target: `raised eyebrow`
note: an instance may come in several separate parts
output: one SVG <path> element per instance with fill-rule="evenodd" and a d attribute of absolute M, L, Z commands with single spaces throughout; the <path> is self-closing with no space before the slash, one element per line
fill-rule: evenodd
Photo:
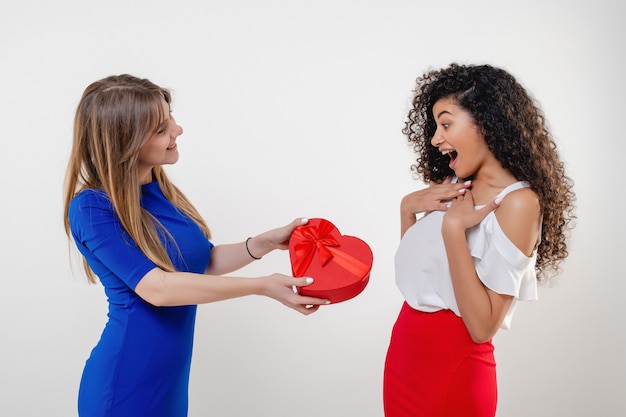
<path fill-rule="evenodd" d="M 436 114 L 436 119 L 439 119 L 442 115 L 448 113 L 446 114 L 452 115 L 449 111 L 445 110 L 441 111 L 437 116 Z"/>

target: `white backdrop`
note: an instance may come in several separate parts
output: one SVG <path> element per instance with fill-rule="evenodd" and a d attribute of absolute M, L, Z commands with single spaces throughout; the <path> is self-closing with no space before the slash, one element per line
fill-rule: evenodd
<path fill-rule="evenodd" d="M 499 371 L 500 417 L 621 416 L 626 413 L 625 315 L 621 306 L 626 289 L 621 261 L 625 246 L 624 195 L 619 182 L 624 154 L 624 3 L 610 0 L 587 1 L 356 1 L 327 0 L 305 1 L 163 1 L 3 0 L 0 5 L 1 121 L 0 179 L 2 188 L 0 258 L 0 416 L 75 416 L 77 389 L 82 367 L 106 320 L 106 302 L 100 285 L 87 285 L 62 229 L 62 181 L 71 143 L 73 115 L 82 91 L 91 82 L 108 75 L 126 72 L 147 78 L 174 91 L 174 115 L 185 130 L 179 141 L 180 161 L 168 171 L 206 217 L 217 244 L 238 241 L 301 216 L 328 218 L 345 234 L 358 236 L 370 244 L 375 255 L 370 284 L 359 297 L 304 317 L 272 300 L 251 297 L 199 307 L 190 391 L 190 416 L 279 416 L 382 417 L 382 370 L 389 334 L 402 301 L 393 278 L 393 258 L 399 237 L 398 207 L 401 196 L 423 185 L 412 178 L 408 168 L 414 159 L 401 132 L 415 78 L 426 70 L 453 62 L 494 64 L 510 70 L 540 100 L 576 187 L 579 217 L 564 272 L 554 286 L 541 288 L 540 301 L 519 306 L 511 331 L 501 332 L 495 340 Z M 248 276 L 290 271 L 287 252 L 274 253 L 240 272 Z"/>

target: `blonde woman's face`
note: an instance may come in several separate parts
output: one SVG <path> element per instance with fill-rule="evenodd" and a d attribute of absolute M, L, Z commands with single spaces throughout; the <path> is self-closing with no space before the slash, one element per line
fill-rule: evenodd
<path fill-rule="evenodd" d="M 164 114 L 169 115 L 169 118 L 165 120 L 157 130 L 142 146 L 139 151 L 138 166 L 139 177 L 141 183 L 146 183 L 151 181 L 151 171 L 154 166 L 160 165 L 173 164 L 177 162 L 179 157 L 176 141 L 178 137 L 183 131 L 182 127 L 178 125 L 170 112 L 169 104 L 163 98 L 162 103 Z"/>

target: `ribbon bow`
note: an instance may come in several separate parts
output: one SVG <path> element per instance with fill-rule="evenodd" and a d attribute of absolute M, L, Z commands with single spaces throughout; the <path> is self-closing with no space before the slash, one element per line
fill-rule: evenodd
<path fill-rule="evenodd" d="M 298 277 L 304 275 L 314 256 L 317 250 L 320 265 L 325 266 L 332 258 L 340 266 L 357 276 L 362 277 L 369 271 L 370 267 L 352 256 L 336 248 L 340 247 L 339 242 L 331 234 L 335 226 L 327 220 L 322 219 L 318 226 L 301 226 L 295 229 L 291 237 L 301 240 L 294 245 L 294 259 L 292 263 L 294 276 Z"/>

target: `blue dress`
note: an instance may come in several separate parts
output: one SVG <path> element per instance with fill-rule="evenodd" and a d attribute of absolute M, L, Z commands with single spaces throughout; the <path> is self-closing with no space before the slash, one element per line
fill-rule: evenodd
<path fill-rule="evenodd" d="M 72 236 L 78 248 L 102 283 L 108 300 L 108 320 L 99 341 L 86 362 L 80 385 L 78 403 L 79 415 L 86 417 L 185 417 L 188 410 L 188 385 L 192 352 L 196 309 L 195 305 L 175 307 L 155 307 L 137 296 L 134 289 L 142 277 L 156 266 L 137 247 L 123 229 L 106 194 L 99 190 L 85 190 L 77 195 L 70 204 L 69 217 Z M 176 241 L 176 245 L 166 244 L 167 251 L 177 271 L 203 273 L 208 265 L 213 244 L 206 238 L 198 226 L 168 201 L 162 193 L 156 181 L 142 186 L 142 206 L 160 222 Z"/>

